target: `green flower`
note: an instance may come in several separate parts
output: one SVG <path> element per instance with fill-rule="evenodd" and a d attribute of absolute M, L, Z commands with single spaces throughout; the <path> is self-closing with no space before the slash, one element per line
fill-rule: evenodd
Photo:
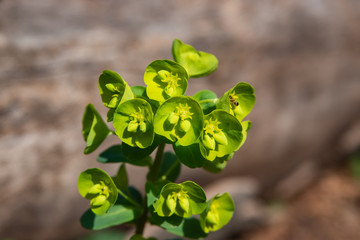
<path fill-rule="evenodd" d="M 113 121 L 113 125 L 115 129 L 115 132 L 120 139 L 125 143 L 133 147 L 145 148 L 150 146 L 152 143 L 154 138 L 153 113 L 150 104 L 144 99 L 137 98 L 133 99 L 120 103 L 115 112 Z"/>
<path fill-rule="evenodd" d="M 120 102 L 134 98 L 133 94 L 130 88 L 126 82 L 122 79 L 120 75 L 113 71 L 109 70 L 106 70 L 100 75 L 99 80 L 99 89 L 103 104 L 107 107 L 111 109 L 115 109 L 118 105 Z"/>
<path fill-rule="evenodd" d="M 200 223 L 201 227 L 205 233 L 209 233 L 209 231 L 217 231 L 229 222 L 232 217 L 235 207 L 233 201 L 231 197 L 227 192 L 221 195 L 217 195 L 208 201 L 206 210 L 200 214 Z"/>
<path fill-rule="evenodd" d="M 204 117 L 204 126 L 199 139 L 200 141 L 200 150 L 202 155 L 208 160 L 213 161 L 217 157 L 222 157 L 228 155 L 237 150 L 241 142 L 242 138 L 242 127 L 239 121 L 235 117 L 223 110 L 215 110 Z"/>
<path fill-rule="evenodd" d="M 173 142 L 178 141 L 180 145 L 186 146 L 192 144 L 199 136 L 201 132 L 203 123 L 203 115 L 202 110 L 198 102 L 191 97 L 177 96 L 178 97 L 173 97 L 164 102 L 158 109 L 155 115 L 154 120 L 155 124 L 154 125 L 156 133 L 168 139 Z"/>
<path fill-rule="evenodd" d="M 235 116 L 240 122 L 250 113 L 256 101 L 256 97 L 254 93 L 254 89 L 249 83 L 241 82 L 224 94 L 220 99 L 217 105 L 217 108 L 223 109 L 227 111 L 231 114 Z"/>
<path fill-rule="evenodd" d="M 208 75 L 217 69 L 218 65 L 218 60 L 214 55 L 204 52 L 198 51 L 193 47 L 189 45 L 182 43 L 180 40 L 176 39 L 173 42 L 172 53 L 175 61 L 183 66 L 187 71 L 190 77 L 194 78 L 196 77 L 200 77 Z"/>
<path fill-rule="evenodd" d="M 190 181 L 185 182 L 180 184 L 170 183 L 166 184 L 161 190 L 159 199 L 153 204 L 155 211 L 158 215 L 163 217 L 165 216 L 167 217 L 175 214 L 181 217 L 189 217 L 193 215 L 199 214 L 205 210 L 206 206 L 206 197 L 205 193 L 201 187 L 195 183 Z"/>
<path fill-rule="evenodd" d="M 157 101 L 163 102 L 171 97 L 177 96 L 184 95 L 187 88 L 188 82 L 188 75 L 186 71 L 182 66 L 175 62 L 170 60 L 156 60 L 149 64 L 144 75 L 144 81 L 147 85 L 146 92 L 148 97 Z"/>
<path fill-rule="evenodd" d="M 118 194 L 116 186 L 111 177 L 107 173 L 100 169 L 96 168 L 92 168 L 85 171 L 80 174 L 78 181 L 78 188 L 81 195 L 85 198 L 91 200 L 90 203 L 91 209 L 94 213 L 98 215 L 102 215 L 106 213 L 115 203 L 117 199 Z"/>

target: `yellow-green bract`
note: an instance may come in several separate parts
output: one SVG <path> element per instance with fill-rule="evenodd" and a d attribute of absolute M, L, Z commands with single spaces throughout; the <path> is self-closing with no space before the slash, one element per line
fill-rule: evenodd
<path fill-rule="evenodd" d="M 146 90 L 147 96 L 151 99 L 161 102 L 163 102 L 171 97 L 184 95 L 187 88 L 188 82 L 188 75 L 185 69 L 179 64 L 173 61 L 169 60 L 156 60 L 149 64 L 146 69 L 144 76 L 144 81 L 147 86 Z"/>
<path fill-rule="evenodd" d="M 209 114 L 204 117 L 204 127 L 200 136 L 199 140 L 200 151 L 203 156 L 208 160 L 212 161 L 216 158 L 225 156 L 230 154 L 238 149 L 241 143 L 243 137 L 242 134 L 242 127 L 239 121 L 233 116 L 227 112 L 223 110 L 214 110 Z"/>
<path fill-rule="evenodd" d="M 154 138 L 153 113 L 150 104 L 146 100 L 139 98 L 131 99 L 119 104 L 114 114 L 113 125 L 114 126 L 116 135 L 125 143 L 133 147 L 145 148 L 150 146 L 153 142 Z"/>
<path fill-rule="evenodd" d="M 170 216 L 175 214 L 181 217 L 189 217 L 193 215 L 199 214 L 205 210 L 206 206 L 206 197 L 205 193 L 201 187 L 195 183 L 190 181 L 187 181 L 180 184 L 170 183 L 166 184 L 161 190 L 159 199 L 154 203 L 155 212 L 160 216 Z"/>
<path fill-rule="evenodd" d="M 201 132 L 203 124 L 203 113 L 201 108 L 198 102 L 191 97 L 181 96 L 176 96 L 178 97 L 173 97 L 164 102 L 158 109 L 156 113 L 154 118 L 155 132 L 160 135 L 165 137 L 173 142 L 178 141 L 180 145 L 186 146 L 190 145 L 195 142 L 198 138 Z"/>
<path fill-rule="evenodd" d="M 107 173 L 100 169 L 96 168 L 91 168 L 81 173 L 78 180 L 78 189 L 81 195 L 85 198 L 91 200 L 90 205 L 91 209 L 95 214 L 102 215 L 106 213 L 115 203 L 117 199 L 118 193 L 117 189 L 111 177 Z"/>
<path fill-rule="evenodd" d="M 235 207 L 233 201 L 231 197 L 227 192 L 221 195 L 217 195 L 208 201 L 206 210 L 200 214 L 200 223 L 201 227 L 206 234 L 210 231 L 217 231 L 229 222 L 233 214 Z"/>
<path fill-rule="evenodd" d="M 172 52 L 173 56 L 176 62 L 182 65 L 187 71 L 190 77 L 194 78 L 197 77 L 202 77 L 208 75 L 217 69 L 218 65 L 218 61 L 216 57 L 209 53 L 198 51 L 193 47 L 189 45 L 182 43 L 180 40 L 176 39 L 173 41 Z"/>

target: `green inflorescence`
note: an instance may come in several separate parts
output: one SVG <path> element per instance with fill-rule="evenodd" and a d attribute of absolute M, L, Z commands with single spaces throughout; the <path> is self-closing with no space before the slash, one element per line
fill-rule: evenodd
<path fill-rule="evenodd" d="M 125 223 L 135 224 L 137 230 L 131 239 L 147 239 L 142 236 L 145 224 L 149 222 L 179 236 L 194 239 L 205 238 L 209 232 L 219 230 L 230 221 L 235 209 L 234 203 L 228 193 L 219 194 L 208 200 L 204 191 L 199 185 L 191 181 L 175 183 L 183 165 L 192 168 L 201 168 L 214 173 L 221 172 L 233 157 L 235 152 L 244 144 L 252 122 L 243 119 L 251 112 L 256 100 L 253 87 L 249 83 L 240 82 L 219 97 L 211 90 L 202 90 L 191 96 L 185 96 L 190 79 L 207 76 L 218 68 L 218 60 L 214 55 L 197 50 L 192 46 L 175 39 L 172 46 L 173 60 L 155 60 L 147 66 L 144 75 L 145 86 L 129 86 L 120 75 L 110 70 L 105 70 L 99 77 L 99 90 L 102 102 L 108 109 L 107 122 L 112 122 L 113 130 L 109 129 L 96 109 L 90 104 L 86 107 L 83 119 L 83 135 L 86 142 L 84 153 L 88 154 L 96 150 L 108 135 L 116 135 L 122 142 L 103 151 L 97 159 L 103 163 L 122 163 L 116 175 L 111 177 L 101 169 L 91 168 L 81 173 L 78 182 L 78 188 L 81 195 L 90 201 L 90 208 L 81 218 L 82 225 L 87 228 L 97 230 Z M 128 175 L 126 169 L 127 164 L 149 168 L 146 180 L 144 197 L 136 188 L 129 186 Z M 171 144 L 175 153 L 164 151 L 166 144 Z M 154 159 L 152 153 L 156 148 L 157 152 Z M 193 217 L 199 213 L 200 217 Z"/>

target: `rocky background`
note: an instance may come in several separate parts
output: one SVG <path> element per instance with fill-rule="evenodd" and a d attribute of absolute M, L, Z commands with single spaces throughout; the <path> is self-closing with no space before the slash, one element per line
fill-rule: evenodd
<path fill-rule="evenodd" d="M 191 95 L 202 89 L 210 89 L 220 96 L 239 81 L 249 82 L 256 88 L 257 102 L 253 111 L 248 118 L 253 121 L 253 127 L 244 146 L 235 156 L 223 173 L 215 175 L 199 170 L 184 169 L 180 181 L 187 179 L 194 180 L 214 193 L 228 191 L 234 196 L 238 209 L 230 226 L 215 234 L 213 239 L 327 239 L 360 239 L 358 228 L 360 223 L 359 184 L 349 173 L 346 160 L 360 148 L 360 2 L 356 0 L 270 0 L 239 1 L 235 0 L 184 0 L 180 1 L 118 0 L 0 0 L 0 239 L 79 239 L 91 233 L 81 228 L 78 219 L 88 207 L 88 201 L 81 198 L 77 191 L 77 178 L 80 172 L 91 167 L 101 167 L 113 175 L 118 167 L 99 165 L 95 160 L 97 154 L 119 140 L 112 136 L 93 154 L 85 156 L 81 153 L 85 146 L 81 133 L 81 119 L 85 107 L 90 101 L 103 115 L 107 111 L 102 105 L 97 86 L 97 78 L 105 68 L 116 71 L 131 85 L 143 85 L 143 71 L 152 60 L 171 58 L 171 45 L 174 38 L 216 55 L 220 63 L 218 70 L 209 77 L 191 80 L 187 94 Z M 131 184 L 142 188 L 145 178 L 143 169 L 129 166 Z M 161 235 L 157 230 L 148 227 L 148 235 Z"/>

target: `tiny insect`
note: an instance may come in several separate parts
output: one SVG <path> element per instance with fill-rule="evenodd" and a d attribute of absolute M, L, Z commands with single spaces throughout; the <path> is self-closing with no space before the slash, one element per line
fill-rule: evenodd
<path fill-rule="evenodd" d="M 239 104 L 236 100 L 235 101 L 231 95 L 229 97 L 231 103 L 232 103 L 236 106 L 240 105 Z"/>

